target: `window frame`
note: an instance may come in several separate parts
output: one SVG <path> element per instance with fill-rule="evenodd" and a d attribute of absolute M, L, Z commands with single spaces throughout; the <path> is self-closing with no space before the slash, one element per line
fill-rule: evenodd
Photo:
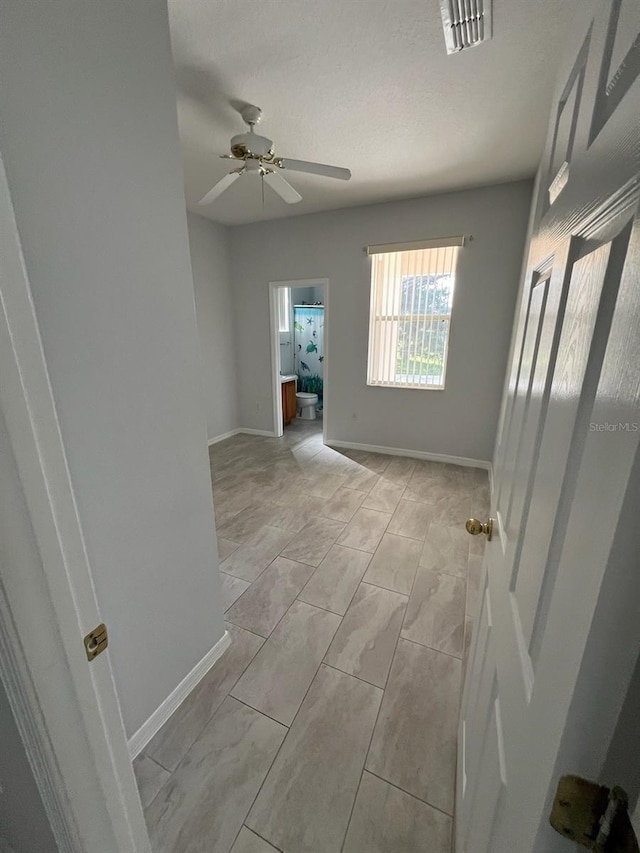
<path fill-rule="evenodd" d="M 388 244 L 367 247 L 368 256 L 399 254 L 427 250 L 451 249 L 453 253 L 448 269 L 453 281 L 448 313 L 406 313 L 403 303 L 402 280 L 413 277 L 414 281 L 419 277 L 439 276 L 437 257 L 435 264 L 417 269 L 411 275 L 399 273 L 397 278 L 401 283 L 396 295 L 389 287 L 390 277 L 382 281 L 376 279 L 376 266 L 371 263 L 367 369 L 366 383 L 368 387 L 440 391 L 445 390 L 457 272 L 460 248 L 464 247 L 464 236 L 406 243 Z M 400 325 L 403 321 L 411 323 L 416 330 L 422 324 L 429 324 L 427 335 L 434 335 L 438 321 L 446 321 L 446 337 L 442 353 L 442 366 L 437 383 L 430 382 L 428 373 L 419 377 L 425 381 L 415 382 L 415 375 L 408 372 L 408 366 L 419 351 L 418 345 L 408 352 L 405 374 L 394 373 L 394 380 L 377 378 L 386 373 L 390 375 L 397 355 L 393 355 L 393 347 L 398 351 L 398 337 L 400 333 Z M 399 299 L 399 305 L 404 307 L 405 313 L 390 313 L 388 309 L 390 299 Z M 391 344 L 381 343 L 389 333 L 384 327 L 388 324 L 392 324 L 390 332 Z M 422 350 L 424 354 L 425 329 L 423 325 L 422 338 Z M 427 355 L 439 354 L 437 350 L 430 347 Z M 380 353 L 383 346 L 386 351 L 387 346 L 391 347 L 390 351 Z M 379 312 L 377 307 L 381 302 L 382 306 Z M 408 381 L 413 376 L 414 381 Z"/>

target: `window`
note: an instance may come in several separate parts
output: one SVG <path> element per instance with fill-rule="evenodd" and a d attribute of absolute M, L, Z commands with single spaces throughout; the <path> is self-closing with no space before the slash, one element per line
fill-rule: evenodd
<path fill-rule="evenodd" d="M 290 332 L 291 328 L 291 292 L 289 287 L 277 287 L 277 302 L 278 314 L 279 332 L 284 333 Z"/>
<path fill-rule="evenodd" d="M 372 268 L 367 385 L 424 389 L 444 389 L 448 346 L 457 257 L 464 238 L 448 238 L 428 243 L 387 246 L 369 247 L 368 251 L 372 258 Z"/>

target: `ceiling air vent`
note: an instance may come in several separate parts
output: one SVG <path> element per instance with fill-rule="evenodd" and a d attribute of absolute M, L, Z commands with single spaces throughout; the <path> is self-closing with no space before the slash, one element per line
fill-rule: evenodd
<path fill-rule="evenodd" d="M 439 0 L 447 51 L 450 54 L 458 52 L 466 48 L 475 46 L 491 38 L 492 28 L 491 0 Z"/>

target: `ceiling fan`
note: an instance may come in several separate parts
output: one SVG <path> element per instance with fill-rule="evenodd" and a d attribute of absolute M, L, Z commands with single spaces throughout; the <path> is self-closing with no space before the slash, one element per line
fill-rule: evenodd
<path fill-rule="evenodd" d="M 198 203 L 201 207 L 210 204 L 229 188 L 242 175 L 256 174 L 276 192 L 286 203 L 293 204 L 301 201 L 302 197 L 282 176 L 281 171 L 300 172 L 349 181 L 351 174 L 349 169 L 316 163 L 274 156 L 273 141 L 255 133 L 254 128 L 261 121 L 262 111 L 257 107 L 248 104 L 241 111 L 241 116 L 249 128 L 248 132 L 236 135 L 230 141 L 231 154 L 219 155 L 223 158 L 240 162 L 239 167 L 233 170 L 220 180 Z"/>

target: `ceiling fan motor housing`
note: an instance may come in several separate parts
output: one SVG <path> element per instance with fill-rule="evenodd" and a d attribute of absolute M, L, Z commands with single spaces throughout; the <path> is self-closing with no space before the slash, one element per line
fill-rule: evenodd
<path fill-rule="evenodd" d="M 233 156 L 241 159 L 248 156 L 261 157 L 268 155 L 271 151 L 273 144 L 272 140 L 254 133 L 248 132 L 231 137 L 230 149 Z"/>

